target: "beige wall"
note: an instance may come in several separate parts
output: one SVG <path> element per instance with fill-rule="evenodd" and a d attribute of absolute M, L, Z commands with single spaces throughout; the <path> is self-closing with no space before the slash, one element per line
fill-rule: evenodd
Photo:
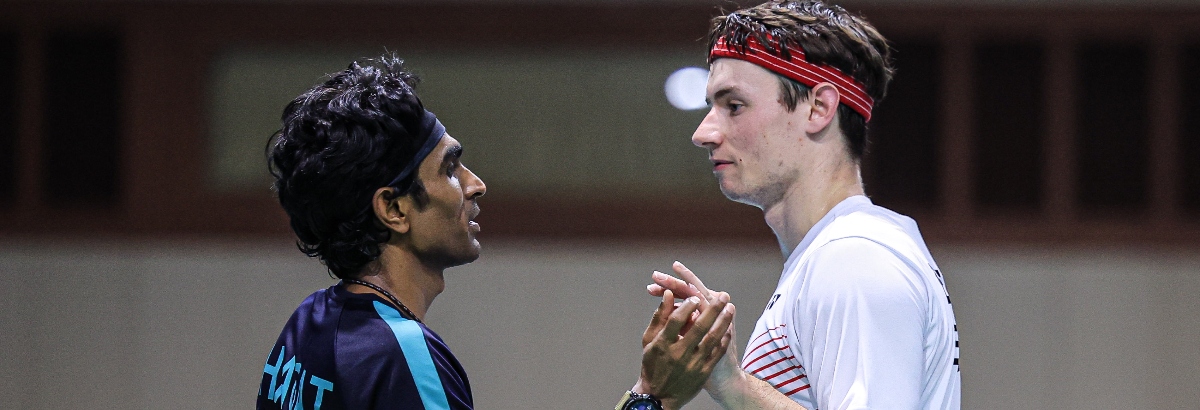
<path fill-rule="evenodd" d="M 168 243 L 116 241 L 69 243 L 29 241 L 0 243 L 0 386 L 0 408 L 45 409 L 219 409 L 252 407 L 263 360 L 293 307 L 311 291 L 333 282 L 282 238 L 277 241 Z M 965 409 L 1193 408 L 1200 399 L 1200 348 L 1200 301 L 1200 251 L 1126 247 L 1058 248 L 1037 247 L 933 246 L 933 252 L 947 276 L 961 331 Z M 477 263 L 447 271 L 448 290 L 435 302 L 427 322 L 445 338 L 468 370 L 479 408 L 512 409 L 606 408 L 635 380 L 638 362 L 638 339 L 655 302 L 641 291 L 651 269 L 667 269 L 674 258 L 688 263 L 714 287 L 731 291 L 738 306 L 741 344 L 776 280 L 782 259 L 770 244 L 645 244 L 520 242 L 485 238 L 486 253 Z M 703 393 L 690 409 L 716 409 Z"/>
<path fill-rule="evenodd" d="M 689 138 L 705 114 L 705 110 L 682 111 L 670 106 L 664 94 L 664 82 L 676 70 L 690 66 L 706 66 L 701 46 L 659 47 L 643 50 L 606 50 L 582 51 L 553 47 L 493 49 L 473 48 L 429 51 L 393 50 L 422 80 L 416 89 L 426 107 L 445 123 L 449 134 L 462 142 L 467 152 L 463 163 L 485 178 L 493 193 L 515 199 L 549 192 L 580 195 L 685 195 L 712 192 L 712 179 L 705 151 L 693 146 Z M 274 46 L 234 48 L 221 52 L 210 75 L 211 96 L 207 110 L 211 114 L 209 170 L 211 189 L 259 196 L 272 181 L 262 158 L 265 140 L 280 128 L 279 116 L 283 106 L 330 73 L 341 71 L 351 62 L 379 57 L 385 47 L 291 48 Z"/>

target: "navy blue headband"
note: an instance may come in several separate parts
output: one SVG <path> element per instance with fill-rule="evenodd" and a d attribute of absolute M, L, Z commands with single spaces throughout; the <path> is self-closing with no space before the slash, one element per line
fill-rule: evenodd
<path fill-rule="evenodd" d="M 447 131 L 444 126 L 431 111 L 425 110 L 422 120 L 421 129 L 426 131 L 424 135 L 426 139 L 425 142 L 417 152 L 413 158 L 405 167 L 387 186 L 393 186 L 412 174 L 438 144 Z"/>

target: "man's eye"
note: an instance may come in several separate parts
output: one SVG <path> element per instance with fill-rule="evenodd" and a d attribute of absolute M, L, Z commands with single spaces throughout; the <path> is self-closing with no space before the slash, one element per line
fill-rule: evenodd
<path fill-rule="evenodd" d="M 453 177 L 458 168 L 459 164 L 460 163 L 454 162 L 448 165 L 446 173 L 448 177 Z"/>
<path fill-rule="evenodd" d="M 731 113 L 736 113 L 741 110 L 744 106 L 744 104 L 734 103 L 729 103 L 728 107 Z"/>

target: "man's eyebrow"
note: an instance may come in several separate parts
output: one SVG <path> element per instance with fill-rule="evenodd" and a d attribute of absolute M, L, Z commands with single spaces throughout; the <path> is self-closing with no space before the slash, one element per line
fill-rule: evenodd
<path fill-rule="evenodd" d="M 719 90 L 714 93 L 714 100 L 720 99 L 736 91 L 734 87 L 727 87 Z"/>
<path fill-rule="evenodd" d="M 714 103 L 714 101 L 722 98 L 735 91 L 733 87 L 727 87 L 719 90 L 715 92 L 713 97 L 710 99 L 706 97 L 705 99 L 705 103 L 710 106 Z"/>
<path fill-rule="evenodd" d="M 448 162 L 454 160 L 456 160 L 462 156 L 463 151 L 463 147 L 460 145 L 454 145 L 449 147 L 443 157 L 443 162 Z"/>

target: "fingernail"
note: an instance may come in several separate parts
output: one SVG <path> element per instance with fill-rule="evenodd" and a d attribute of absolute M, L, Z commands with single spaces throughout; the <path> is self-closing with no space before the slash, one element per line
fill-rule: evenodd
<path fill-rule="evenodd" d="M 692 296 L 688 298 L 688 302 L 689 301 L 693 303 L 697 303 L 697 305 L 700 301 L 700 299 L 699 298 L 695 296 Z"/>
<path fill-rule="evenodd" d="M 661 279 L 666 275 L 661 272 L 657 271 L 653 271 L 652 276 L 653 278 L 657 279 Z"/>
<path fill-rule="evenodd" d="M 728 294 L 724 293 L 720 293 L 718 296 L 718 299 L 722 302 L 729 302 L 730 298 Z"/>
<path fill-rule="evenodd" d="M 652 291 L 652 285 L 647 285 L 646 288 L 648 292 Z"/>
<path fill-rule="evenodd" d="M 679 261 L 675 261 L 674 260 L 673 265 L 678 266 L 683 266 L 683 264 Z"/>

